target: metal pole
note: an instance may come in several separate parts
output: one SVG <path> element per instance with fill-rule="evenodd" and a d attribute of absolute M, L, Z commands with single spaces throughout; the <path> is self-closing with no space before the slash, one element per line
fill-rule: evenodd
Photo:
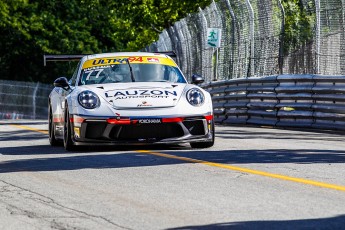
<path fill-rule="evenodd" d="M 285 11 L 283 6 L 281 2 L 281 0 L 278 0 L 278 4 L 282 14 L 281 30 L 280 34 L 279 45 L 279 55 L 278 62 L 279 70 L 279 74 L 283 74 L 284 56 L 284 46 L 285 28 Z"/>
<path fill-rule="evenodd" d="M 207 24 L 207 20 L 201 8 L 199 6 L 199 13 L 201 16 L 203 22 L 202 25 L 202 42 L 203 40 L 202 48 L 202 53 L 201 60 L 203 60 L 202 63 L 202 69 L 203 73 L 202 74 L 205 79 L 206 83 L 207 81 L 211 81 L 212 77 L 212 74 L 208 75 L 209 72 L 210 74 L 212 70 L 207 71 L 206 65 L 204 63 L 210 60 L 207 56 L 205 53 L 206 53 L 206 49 L 204 48 L 206 45 L 206 38 L 205 38 L 207 34 L 207 29 L 208 25 Z"/>
<path fill-rule="evenodd" d="M 165 39 L 164 38 L 164 30 L 160 36 L 160 38 L 163 38 L 161 39 L 160 39 L 163 46 L 164 47 L 163 50 L 158 50 L 161 51 L 171 51 L 169 50 L 168 50 Z"/>
<path fill-rule="evenodd" d="M 221 48 L 213 48 L 213 57 L 215 53 L 216 55 L 216 59 L 214 65 L 214 76 L 213 81 L 217 81 L 218 79 L 218 71 L 219 55 L 219 49 Z"/>
<path fill-rule="evenodd" d="M 320 0 L 315 0 L 316 14 L 316 74 L 320 74 L 320 47 L 321 33 L 320 28 L 321 24 L 320 19 Z"/>
<path fill-rule="evenodd" d="M 250 0 L 246 0 L 246 4 L 248 9 L 249 14 L 249 18 L 250 22 L 249 21 L 250 31 L 250 35 L 249 33 L 250 39 L 250 51 L 248 67 L 247 73 L 247 77 L 254 76 L 254 53 L 255 49 L 254 36 L 254 11 L 250 2 Z"/>
<path fill-rule="evenodd" d="M 238 24 L 237 19 L 231 5 L 229 0 L 226 0 L 226 3 L 230 13 L 230 15 L 232 19 L 232 31 L 231 40 L 232 48 L 231 46 L 232 52 L 232 56 L 230 62 L 230 73 L 232 73 L 232 77 L 230 78 L 234 78 L 234 75 L 237 79 L 237 72 L 236 74 L 237 68 L 235 68 L 235 45 L 235 40 L 236 30 L 237 32 L 237 43 L 241 42 L 240 41 L 240 30 Z M 238 59 L 239 55 L 239 44 L 237 44 L 237 52 L 236 54 Z"/>
<path fill-rule="evenodd" d="M 32 118 L 35 119 L 36 119 L 36 99 L 37 93 L 39 86 L 39 82 L 37 82 L 36 86 L 33 92 L 33 98 L 32 102 L 33 114 Z"/>

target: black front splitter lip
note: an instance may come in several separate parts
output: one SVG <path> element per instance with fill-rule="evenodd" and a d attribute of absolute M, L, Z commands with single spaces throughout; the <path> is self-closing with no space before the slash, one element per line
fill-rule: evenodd
<path fill-rule="evenodd" d="M 212 137 L 204 137 L 202 138 L 194 138 L 179 140 L 175 140 L 163 141 L 165 140 L 159 141 L 147 141 L 149 140 L 141 141 L 105 141 L 101 140 L 97 141 L 76 141 L 75 140 L 74 145 L 79 146 L 112 146 L 121 145 L 125 146 L 136 145 L 140 146 L 143 145 L 150 145 L 171 144 L 180 144 L 198 142 L 210 142 L 212 141 Z"/>

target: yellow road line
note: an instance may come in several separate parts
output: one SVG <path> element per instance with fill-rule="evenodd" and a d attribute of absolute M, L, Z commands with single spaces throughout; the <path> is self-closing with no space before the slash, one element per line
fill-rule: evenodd
<path fill-rule="evenodd" d="M 183 161 L 201 164 L 225 169 L 245 173 L 263 176 L 282 180 L 295 182 L 325 188 L 342 191 L 345 191 L 345 186 L 338 185 L 325 183 L 316 181 L 299 178 L 291 177 L 278 174 L 276 174 L 245 168 L 217 163 L 194 159 L 185 157 L 181 157 L 169 154 L 155 152 L 144 150 L 140 150 L 136 152 L 149 154 L 172 159 L 177 159 Z"/>
<path fill-rule="evenodd" d="M 48 131 L 46 130 L 42 130 L 26 126 L 18 125 L 14 124 L 10 124 L 10 125 L 18 128 L 32 131 L 39 132 L 44 134 L 48 134 Z"/>
<path fill-rule="evenodd" d="M 316 181 L 299 178 L 291 177 L 278 174 L 275 174 L 262 171 L 255 170 L 234 166 L 219 163 L 211 162 L 190 158 L 185 157 L 181 157 L 174 155 L 156 152 L 151 151 L 147 150 L 137 150 L 137 152 L 158 156 L 167 158 L 180 160 L 182 161 L 196 163 L 225 169 L 245 173 L 257 175 L 278 179 L 288 181 L 309 185 L 317 186 L 318 187 L 336 190 L 341 191 L 345 191 L 345 186 L 338 185 L 325 183 Z M 48 131 L 29 127 L 20 125 L 10 124 L 13 126 L 23 129 L 38 132 L 45 134 L 48 134 Z"/>

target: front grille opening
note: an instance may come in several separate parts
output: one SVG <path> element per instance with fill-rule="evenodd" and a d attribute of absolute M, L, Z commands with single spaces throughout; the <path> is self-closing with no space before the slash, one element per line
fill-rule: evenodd
<path fill-rule="evenodd" d="M 103 137 L 102 135 L 105 129 L 107 124 L 106 123 L 96 122 L 91 123 L 90 121 L 90 123 L 86 123 L 86 127 L 85 138 L 92 139 L 99 139 Z"/>
<path fill-rule="evenodd" d="M 180 137 L 184 135 L 182 127 L 178 124 L 170 123 L 165 124 L 151 124 L 129 125 L 125 125 L 120 127 L 118 126 L 113 128 L 109 135 L 111 139 L 126 140 L 150 139 L 164 139 L 169 138 Z"/>
<path fill-rule="evenodd" d="M 182 123 L 185 125 L 185 126 L 189 131 L 191 135 L 204 135 L 206 134 L 205 131 L 203 120 L 187 120 Z"/>

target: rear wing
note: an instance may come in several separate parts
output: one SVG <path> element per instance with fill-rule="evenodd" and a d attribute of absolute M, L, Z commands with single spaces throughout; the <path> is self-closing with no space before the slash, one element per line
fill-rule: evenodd
<path fill-rule="evenodd" d="M 177 57 L 176 53 L 173 51 L 160 51 L 156 52 L 153 52 L 151 53 L 164 54 L 171 57 Z"/>
<path fill-rule="evenodd" d="M 44 66 L 46 66 L 46 62 L 51 61 L 78 61 L 83 57 L 87 55 L 88 54 L 83 54 L 85 55 L 43 55 L 44 61 Z"/>
<path fill-rule="evenodd" d="M 80 55 L 43 55 L 44 61 L 44 66 L 46 66 L 46 63 L 49 61 L 78 61 L 85 56 L 89 54 L 82 54 Z M 162 51 L 158 52 L 152 52 L 155 53 L 160 54 L 164 54 L 169 56 L 172 57 L 176 57 L 176 53 L 173 51 Z"/>

